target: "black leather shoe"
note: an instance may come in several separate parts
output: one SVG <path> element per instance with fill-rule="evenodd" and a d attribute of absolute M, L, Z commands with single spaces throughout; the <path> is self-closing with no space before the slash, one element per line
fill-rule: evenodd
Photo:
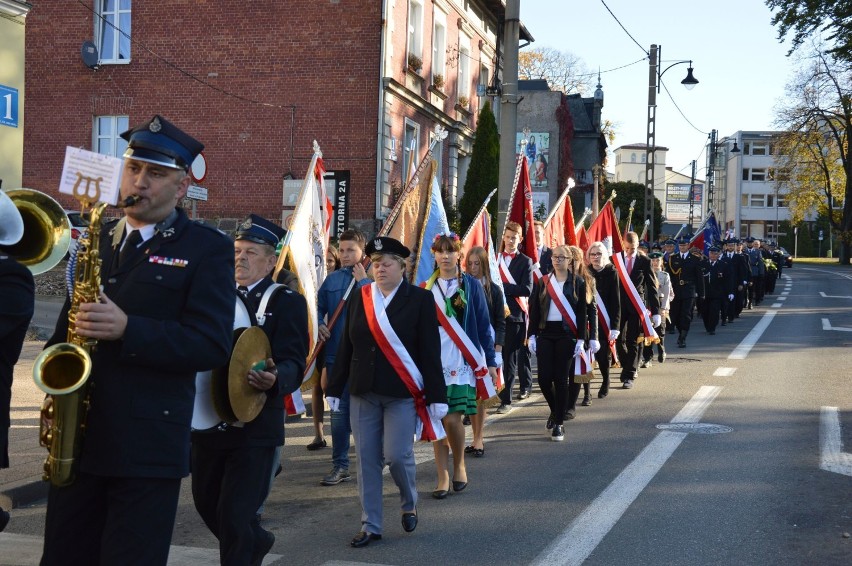
<path fill-rule="evenodd" d="M 10 520 L 10 513 L 0 508 L 0 532 L 2 532 L 8 524 Z"/>
<path fill-rule="evenodd" d="M 355 548 L 359 548 L 367 546 L 371 541 L 377 541 L 382 539 L 382 535 L 372 533 L 361 531 L 351 540 L 350 545 Z"/>
<path fill-rule="evenodd" d="M 520 393 L 519 398 L 521 400 L 523 400 L 529 397 L 530 395 L 530 391 L 526 390 Z"/>
<path fill-rule="evenodd" d="M 444 490 L 438 489 L 440 490 L 434 490 L 432 493 L 432 497 L 436 499 L 444 499 L 446 498 L 448 494 L 448 490 Z"/>
<path fill-rule="evenodd" d="M 261 535 L 256 542 L 252 554 L 251 566 L 261 566 L 263 559 L 270 551 L 275 541 L 275 537 L 273 533 L 263 530 Z"/>
<path fill-rule="evenodd" d="M 412 512 L 407 512 L 402 514 L 401 523 L 403 528 L 405 532 L 412 532 L 416 529 L 418 522 L 418 518 L 416 513 Z"/>
<path fill-rule="evenodd" d="M 467 486 L 467 482 L 457 481 L 454 480 L 452 483 L 452 487 L 454 492 L 460 492 L 464 490 Z"/>
<path fill-rule="evenodd" d="M 608 394 L 608 386 L 607 388 L 601 387 L 601 388 L 598 393 L 598 398 L 601 399 L 606 398 Z"/>

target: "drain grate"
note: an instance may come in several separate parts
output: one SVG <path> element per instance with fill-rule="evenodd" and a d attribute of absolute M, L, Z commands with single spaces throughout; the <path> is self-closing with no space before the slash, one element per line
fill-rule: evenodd
<path fill-rule="evenodd" d="M 685 363 L 698 362 L 703 361 L 700 359 L 691 358 L 677 357 L 667 357 L 665 363 Z"/>
<path fill-rule="evenodd" d="M 656 429 L 701 434 L 715 434 L 730 433 L 733 429 L 730 427 L 722 425 L 706 423 L 665 423 L 656 425 Z"/>

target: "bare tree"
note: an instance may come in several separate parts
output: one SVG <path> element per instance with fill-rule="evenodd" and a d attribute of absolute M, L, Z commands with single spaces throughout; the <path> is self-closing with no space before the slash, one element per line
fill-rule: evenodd
<path fill-rule="evenodd" d="M 518 72 L 521 80 L 546 79 L 552 88 L 567 94 L 579 93 L 584 94 L 593 90 L 595 75 L 585 65 L 582 60 L 572 53 L 551 48 L 545 47 L 526 50 L 519 53 Z"/>
<path fill-rule="evenodd" d="M 849 265 L 852 246 L 852 157 L 848 142 L 852 134 L 852 69 L 818 49 L 813 57 L 805 62 L 805 66 L 787 88 L 790 103 L 776 110 L 776 124 L 787 133 L 778 142 L 781 155 L 778 159 L 780 170 L 779 188 L 787 188 L 794 218 L 802 218 L 807 211 L 814 208 L 825 215 L 833 229 L 837 231 L 840 243 L 839 263 Z"/>

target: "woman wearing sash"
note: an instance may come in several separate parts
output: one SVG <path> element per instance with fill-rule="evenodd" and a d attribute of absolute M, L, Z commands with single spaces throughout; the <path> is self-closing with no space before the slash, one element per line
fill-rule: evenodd
<path fill-rule="evenodd" d="M 495 361 L 498 367 L 502 365 L 502 348 L 505 338 L 506 316 L 507 310 L 501 289 L 497 286 L 492 284 L 488 253 L 482 246 L 476 246 L 471 249 L 465 258 L 465 272 L 477 279 L 482 284 L 489 311 L 491 331 L 493 337 L 495 353 Z M 483 432 L 485 417 L 485 411 L 482 400 L 477 400 L 477 413 L 470 416 L 473 439 L 472 444 L 465 448 L 465 453 L 470 453 L 477 457 L 482 457 L 485 453 Z"/>
<path fill-rule="evenodd" d="M 598 394 L 598 398 L 605 398 L 608 394 L 610 382 L 610 372 L 611 352 L 615 351 L 614 344 L 619 335 L 621 302 L 620 297 L 620 283 L 618 274 L 611 262 L 606 248 L 602 242 L 593 242 L 589 248 L 586 256 L 590 271 L 595 281 L 596 291 L 595 295 L 598 317 L 598 340 L 600 344 L 607 346 L 600 349 L 595 356 L 602 379 L 602 384 Z M 582 405 L 591 405 L 590 384 L 583 384 L 585 396 Z"/>
<path fill-rule="evenodd" d="M 441 358 L 444 379 L 447 389 L 448 413 L 442 420 L 447 437 L 433 443 L 437 473 L 438 485 L 431 495 L 437 499 L 445 499 L 450 490 L 450 476 L 447 468 L 450 449 L 453 455 L 452 490 L 460 493 L 467 485 L 467 474 L 464 460 L 465 436 L 462 414 L 472 415 L 477 413 L 477 380 L 496 379 L 496 366 L 494 343 L 490 328 L 490 317 L 482 286 L 475 278 L 461 271 L 461 242 L 457 234 L 437 235 L 431 247 L 438 268 L 423 285 L 433 296 L 440 326 Z M 478 389 L 486 390 L 484 382 Z M 491 394 L 484 394 L 480 396 L 487 399 Z"/>
<path fill-rule="evenodd" d="M 413 438 L 430 441 L 444 437 L 441 420 L 447 413 L 446 392 L 441 365 L 441 349 L 435 305 L 431 293 L 404 281 L 405 261 L 411 251 L 394 238 L 376 237 L 367 244 L 366 251 L 371 257 L 374 282 L 353 293 L 347 306 L 346 324 L 326 387 L 326 398 L 332 411 L 338 411 L 344 385 L 348 383 L 350 394 L 350 421 L 356 446 L 359 496 L 362 505 L 361 530 L 349 543 L 354 547 L 362 547 L 382 538 L 383 526 L 382 490 L 384 465 L 388 465 L 390 474 L 400 491 L 402 528 L 409 533 L 417 527 L 415 471 Z"/>
<path fill-rule="evenodd" d="M 551 439 L 555 441 L 564 441 L 564 420 L 572 399 L 576 401 L 580 387 L 574 380 L 575 364 L 582 362 L 589 337 L 587 316 L 589 305 L 594 303 L 593 288 L 582 274 L 583 262 L 576 258 L 569 246 L 563 245 L 555 247 L 552 252 L 553 272 L 536 282 L 530 302 L 529 346 L 538 359 L 539 385 L 551 411 L 547 423 L 547 429 L 552 430 Z"/>

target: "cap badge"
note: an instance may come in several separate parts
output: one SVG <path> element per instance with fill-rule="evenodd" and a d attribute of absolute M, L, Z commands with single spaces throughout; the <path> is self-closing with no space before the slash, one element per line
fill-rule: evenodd
<path fill-rule="evenodd" d="M 162 125 L 158 117 L 154 117 L 152 121 L 150 123 L 148 128 L 150 132 L 156 133 L 160 132 L 162 128 Z"/>
<path fill-rule="evenodd" d="M 240 225 L 239 230 L 244 231 L 250 230 L 251 229 L 253 224 L 252 223 L 251 219 L 250 218 L 246 220 Z"/>
<path fill-rule="evenodd" d="M 374 246 L 377 251 L 380 251 L 382 248 L 383 247 L 381 239 L 375 239 L 374 242 Z"/>

